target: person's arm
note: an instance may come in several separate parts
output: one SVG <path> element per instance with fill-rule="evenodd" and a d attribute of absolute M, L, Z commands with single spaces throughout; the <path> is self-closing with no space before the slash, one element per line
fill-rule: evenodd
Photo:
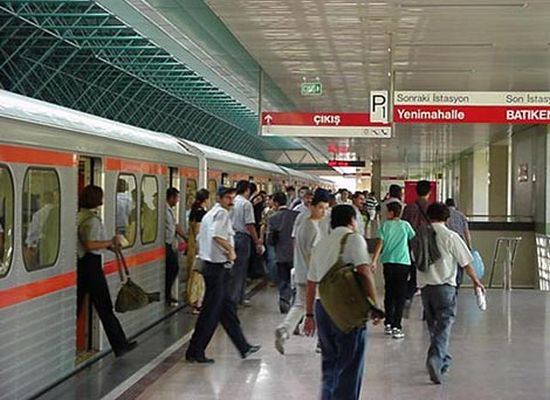
<path fill-rule="evenodd" d="M 368 264 L 363 264 L 356 267 L 357 272 L 360 274 L 364 281 L 367 292 L 367 296 L 376 304 L 378 304 L 377 294 L 373 272 L 372 271 Z"/>
<path fill-rule="evenodd" d="M 181 238 L 185 240 L 187 240 L 187 238 L 184 230 L 181 226 L 180 224 L 176 224 L 176 234 Z"/>
<path fill-rule="evenodd" d="M 308 279 L 306 289 L 306 317 L 304 325 L 304 332 L 306 336 L 313 336 L 315 332 L 314 307 L 317 283 Z"/>
<path fill-rule="evenodd" d="M 213 237 L 214 241 L 223 248 L 228 256 L 229 261 L 233 262 L 236 258 L 236 254 L 234 249 L 231 245 L 229 241 L 223 238 L 219 237 Z"/>
<path fill-rule="evenodd" d="M 84 249 L 89 252 L 91 251 L 95 251 L 105 249 L 111 249 L 116 247 L 119 245 L 117 237 L 116 236 L 109 240 L 94 240 L 84 241 L 83 244 Z"/>
<path fill-rule="evenodd" d="M 484 293 L 485 289 L 484 286 L 479 280 L 472 265 L 470 264 L 469 264 L 465 267 L 464 268 L 466 273 L 470 278 L 472 281 L 474 285 L 474 290 L 479 287 Z"/>
<path fill-rule="evenodd" d="M 383 249 L 384 243 L 383 239 L 379 238 L 376 244 L 376 245 L 373 256 L 371 267 L 374 273 L 375 270 L 376 271 L 379 258 L 381 253 Z"/>

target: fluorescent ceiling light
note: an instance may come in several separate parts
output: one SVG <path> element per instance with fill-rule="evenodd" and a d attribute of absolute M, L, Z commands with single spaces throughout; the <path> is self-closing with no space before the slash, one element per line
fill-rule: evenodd
<path fill-rule="evenodd" d="M 477 47 L 490 48 L 494 47 L 494 43 L 490 43 L 485 43 L 403 43 L 393 44 L 394 48 L 411 47 Z"/>
<path fill-rule="evenodd" d="M 521 3 L 516 3 L 440 3 L 422 4 L 418 4 L 404 3 L 399 5 L 400 8 L 420 9 L 431 8 L 527 8 L 529 3 L 525 2 Z"/>

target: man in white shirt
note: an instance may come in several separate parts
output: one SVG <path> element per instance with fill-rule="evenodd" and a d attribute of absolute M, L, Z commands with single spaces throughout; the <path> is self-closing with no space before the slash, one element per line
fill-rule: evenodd
<path fill-rule="evenodd" d="M 308 189 L 303 196 L 301 202 L 292 210 L 298 213 L 298 215 L 294 223 L 292 231 L 292 237 L 295 238 L 296 234 L 298 228 L 305 220 L 311 216 L 310 210 L 310 206 L 312 202 L 313 196 L 313 192 Z"/>
<path fill-rule="evenodd" d="M 177 276 L 179 272 L 178 254 L 176 245 L 178 236 L 185 238 L 184 232 L 182 228 L 177 222 L 176 215 L 174 208 L 179 201 L 179 191 L 175 188 L 167 188 L 166 195 L 165 228 L 165 265 L 166 269 L 165 276 L 165 304 L 171 306 L 178 306 L 178 300 L 172 297 L 172 288 Z"/>
<path fill-rule="evenodd" d="M 351 200 L 349 198 L 349 191 L 346 189 L 340 189 L 338 195 L 337 193 L 336 198 L 337 204 L 351 204 Z"/>
<path fill-rule="evenodd" d="M 363 237 L 365 235 L 365 231 L 366 225 L 363 216 L 361 212 L 365 204 L 365 195 L 361 192 L 357 191 L 352 197 L 352 206 L 356 212 L 357 230 Z"/>
<path fill-rule="evenodd" d="M 233 229 L 229 211 L 234 206 L 235 189 L 220 187 L 217 192 L 218 203 L 203 217 L 200 227 L 198 236 L 199 256 L 203 263 L 202 272 L 205 280 L 206 290 L 202 309 L 196 322 L 195 329 L 186 353 L 187 362 L 206 363 L 213 363 L 215 360 L 205 357 L 205 350 L 220 322 L 243 359 L 260 350 L 260 346 L 255 346 L 248 343 L 242 332 L 234 301 L 229 290 L 231 281 L 230 272 L 237 257 L 234 246 L 234 239 L 235 233 Z"/>
<path fill-rule="evenodd" d="M 315 314 L 313 313 L 317 286 L 338 260 L 342 239 L 348 234 L 341 258 L 344 264 L 354 265 L 364 282 L 369 296 L 373 301 L 377 302 L 376 290 L 372 271 L 369 267 L 371 261 L 364 238 L 356 232 L 357 223 L 355 210 L 349 205 L 337 205 L 332 209 L 331 216 L 332 233 L 319 241 L 313 250 L 307 276 L 306 310 L 305 333 L 312 336 L 315 331 L 315 318 L 317 323 L 318 335 L 321 346 L 322 366 L 322 399 L 337 399 L 356 400 L 360 398 L 362 379 L 364 370 L 366 335 L 366 326 L 356 328 L 347 333 L 342 331 L 334 324 L 319 300 L 315 305 Z"/>
<path fill-rule="evenodd" d="M 321 189 L 317 189 L 309 206 L 310 216 L 301 224 L 297 230 L 294 245 L 294 249 L 293 262 L 295 274 L 296 292 L 295 301 L 283 322 L 278 327 L 275 332 L 275 348 L 282 354 L 284 354 L 284 342 L 290 338 L 290 334 L 295 328 L 304 316 L 305 312 L 305 303 L 307 276 L 312 252 L 314 247 L 324 235 L 321 231 L 320 223 L 324 218 L 328 208 L 329 196 L 328 191 Z"/>
<path fill-rule="evenodd" d="M 231 218 L 233 229 L 235 232 L 235 245 L 236 257 L 235 264 L 232 270 L 232 279 L 230 292 L 233 299 L 237 304 L 241 304 L 247 306 L 251 303 L 245 299 L 245 292 L 246 280 L 252 252 L 252 245 L 256 246 L 256 250 L 260 255 L 262 252 L 263 241 L 257 235 L 253 205 L 249 200 L 251 193 L 251 182 L 244 180 L 237 182 L 236 191 L 236 195 L 234 203 L 234 207 L 231 212 Z"/>
<path fill-rule="evenodd" d="M 426 364 L 432 382 L 439 384 L 443 381 L 443 377 L 449 370 L 452 358 L 448 351 L 451 329 L 456 313 L 456 284 L 457 268 L 464 268 L 465 273 L 471 278 L 475 289 L 485 290 L 482 284 L 477 277 L 471 264 L 473 260 L 472 256 L 467 246 L 457 233 L 450 230 L 445 224 L 450 215 L 448 207 L 442 203 L 434 203 L 427 208 L 427 213 L 436 234 L 436 243 L 442 257 L 425 271 L 417 270 L 417 279 L 418 285 L 421 289 L 424 311 L 430 335 L 431 342 L 428 352 Z"/>

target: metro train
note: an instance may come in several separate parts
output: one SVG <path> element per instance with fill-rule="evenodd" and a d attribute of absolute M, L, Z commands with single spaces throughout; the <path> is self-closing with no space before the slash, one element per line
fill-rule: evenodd
<path fill-rule="evenodd" d="M 186 215 L 197 189 L 205 186 L 213 195 L 218 185 L 232 185 L 239 179 L 252 180 L 269 193 L 282 189 L 285 184 L 331 187 L 331 183 L 310 175 L 168 135 L 138 128 L 0 90 L 0 249 L 0 399 L 29 398 L 66 376 L 78 368 L 78 354 L 102 354 L 108 351 L 108 343 L 90 306 L 77 316 L 76 257 L 78 194 L 81 188 L 90 183 L 104 188 L 105 198 L 101 211 L 107 232 L 113 235 L 121 219 L 116 207 L 121 198 L 131 198 L 132 209 L 126 219 L 125 234 L 129 244 L 123 249 L 133 280 L 149 292 L 164 291 L 164 193 L 169 186 L 180 189 L 181 199 L 177 212 L 181 224 L 185 226 Z M 140 310 L 118 315 L 127 334 L 131 337 L 157 322 L 170 312 L 163 303 L 154 303 Z M 113 254 L 104 254 L 104 269 L 113 300 L 119 287 L 116 264 Z"/>

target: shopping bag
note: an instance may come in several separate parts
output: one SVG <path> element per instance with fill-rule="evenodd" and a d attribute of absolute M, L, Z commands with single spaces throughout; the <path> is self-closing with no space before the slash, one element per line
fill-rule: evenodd
<path fill-rule="evenodd" d="M 477 276 L 480 280 L 484 277 L 485 267 L 482 259 L 481 256 L 477 250 L 473 250 L 475 251 L 472 251 L 473 261 L 472 265 Z"/>

